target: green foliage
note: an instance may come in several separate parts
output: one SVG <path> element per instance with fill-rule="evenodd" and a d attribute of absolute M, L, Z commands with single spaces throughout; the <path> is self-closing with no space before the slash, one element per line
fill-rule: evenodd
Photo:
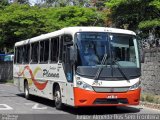
<path fill-rule="evenodd" d="M 154 99 L 152 95 L 147 95 L 146 97 L 146 101 L 151 102 L 153 102 L 153 98 Z"/>
<path fill-rule="evenodd" d="M 0 10 L 4 9 L 8 4 L 9 6 L 8 0 L 1 0 L 0 3 Z"/>
<path fill-rule="evenodd" d="M 156 27 L 160 26 L 160 19 L 156 19 L 152 20 L 148 20 L 140 22 L 138 26 L 140 29 L 146 29 L 154 27 Z"/>
<path fill-rule="evenodd" d="M 158 0 L 153 0 L 150 4 L 150 5 L 155 7 L 156 8 L 160 10 L 160 1 Z"/>
<path fill-rule="evenodd" d="M 29 0 L 14 0 L 14 3 L 24 4 L 28 4 L 29 2 Z"/>
<path fill-rule="evenodd" d="M 121 4 L 125 4 L 123 3 L 127 2 L 127 0 L 109 0 L 106 2 L 106 6 L 110 8 L 120 7 L 118 6 Z"/>
<path fill-rule="evenodd" d="M 4 5 L 4 6 L 8 5 L 8 0 L 1 0 L 0 3 L 0 5 Z"/>
<path fill-rule="evenodd" d="M 43 30 L 44 26 L 45 28 L 44 23 L 45 22 L 44 19 L 46 17 L 40 14 L 39 13 L 39 9 L 35 7 L 31 8 L 29 5 L 23 5 L 13 4 L 11 5 L 1 12 L 0 21 L 0 23 L 1 33 L 0 33 L 2 37 L 0 41 L 4 41 L 4 45 L 6 45 L 9 47 L 13 47 L 13 43 L 22 39 L 26 39 L 31 37 L 37 35 L 41 34 L 43 32 L 47 32 Z"/>
<path fill-rule="evenodd" d="M 145 101 L 146 96 L 142 95 L 141 94 L 141 99 L 140 97 L 141 101 Z"/>
<path fill-rule="evenodd" d="M 108 17 L 112 20 L 116 27 L 124 28 L 125 24 L 126 25 L 129 27 L 127 28 L 132 30 L 143 29 L 151 29 L 156 26 L 160 26 L 160 22 L 159 24 L 160 18 L 160 1 L 158 0 L 110 0 L 106 2 L 106 7 L 110 9 L 111 11 L 111 12 Z"/>
<path fill-rule="evenodd" d="M 53 8 L 54 7 L 44 8 L 40 8 L 37 6 L 32 6 L 32 7 L 26 4 L 21 5 L 19 4 L 11 4 L 10 6 L 6 7 L 2 10 L 0 10 L 0 46 L 6 46 L 12 48 L 15 42 L 33 37 L 42 34 L 54 31 L 65 27 L 72 26 L 88 26 L 92 25 L 101 26 L 103 25 L 103 15 L 101 12 L 97 12 L 95 9 L 73 6 Z"/>
<path fill-rule="evenodd" d="M 159 95 L 155 95 L 147 93 L 148 94 L 144 93 L 141 95 L 141 101 L 145 102 L 149 102 L 153 103 L 160 104 L 160 96 Z"/>
<path fill-rule="evenodd" d="M 88 0 L 75 0 L 77 1 L 69 0 L 45 0 L 45 1 L 44 5 L 46 2 L 47 6 L 61 7 L 70 6 L 71 5 L 84 6 L 85 3 L 88 3 Z"/>
<path fill-rule="evenodd" d="M 85 8 L 81 7 L 83 8 L 75 7 L 66 7 L 62 9 L 57 9 L 54 15 L 55 15 L 54 17 L 56 18 L 57 22 L 63 23 L 61 24 L 64 26 L 92 26 L 99 16 L 96 16 L 100 13 L 97 13 L 95 9 Z M 100 15 L 100 19 L 97 23 L 97 25 L 100 25 L 102 21 L 101 17 L 102 18 Z"/>

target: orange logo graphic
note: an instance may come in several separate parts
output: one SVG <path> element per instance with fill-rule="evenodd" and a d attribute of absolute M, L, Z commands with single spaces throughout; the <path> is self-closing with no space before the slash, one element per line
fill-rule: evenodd
<path fill-rule="evenodd" d="M 43 90 L 46 86 L 48 82 L 48 79 L 47 81 L 43 83 L 40 83 L 34 79 L 36 78 L 34 77 L 39 70 L 41 70 L 39 67 L 35 69 L 34 73 L 33 75 L 31 68 L 30 70 L 29 66 L 25 66 L 23 71 L 19 74 L 18 75 L 18 76 L 22 76 L 23 75 L 24 77 L 24 71 L 28 70 L 30 74 L 31 78 L 31 79 L 36 87 L 40 90 Z"/>

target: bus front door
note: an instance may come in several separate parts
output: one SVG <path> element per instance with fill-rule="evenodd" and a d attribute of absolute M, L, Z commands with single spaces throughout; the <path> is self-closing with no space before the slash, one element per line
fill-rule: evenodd
<path fill-rule="evenodd" d="M 74 104 L 74 100 L 73 87 L 74 86 L 73 83 L 71 83 L 67 82 L 66 85 L 66 94 L 67 100 L 67 104 L 73 106 Z"/>

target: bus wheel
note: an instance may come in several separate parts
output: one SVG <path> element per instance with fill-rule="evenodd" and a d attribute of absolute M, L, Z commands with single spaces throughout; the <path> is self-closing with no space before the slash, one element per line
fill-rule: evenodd
<path fill-rule="evenodd" d="M 60 87 L 57 85 L 55 88 L 54 96 L 55 100 L 55 105 L 56 109 L 60 109 L 59 110 L 63 108 L 63 102 L 62 104 L 61 94 Z"/>
<path fill-rule="evenodd" d="M 25 98 L 28 99 L 30 98 L 29 89 L 28 82 L 25 82 L 24 88 Z"/>

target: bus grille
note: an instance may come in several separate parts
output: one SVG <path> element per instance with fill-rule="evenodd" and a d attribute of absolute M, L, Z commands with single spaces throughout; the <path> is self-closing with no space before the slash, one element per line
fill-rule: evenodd
<path fill-rule="evenodd" d="M 129 87 L 95 87 L 93 86 L 94 91 L 97 92 L 127 92 L 129 89 Z"/>
<path fill-rule="evenodd" d="M 96 99 L 93 103 L 94 104 L 128 104 L 128 100 L 125 98 L 111 99 L 101 98 Z"/>

